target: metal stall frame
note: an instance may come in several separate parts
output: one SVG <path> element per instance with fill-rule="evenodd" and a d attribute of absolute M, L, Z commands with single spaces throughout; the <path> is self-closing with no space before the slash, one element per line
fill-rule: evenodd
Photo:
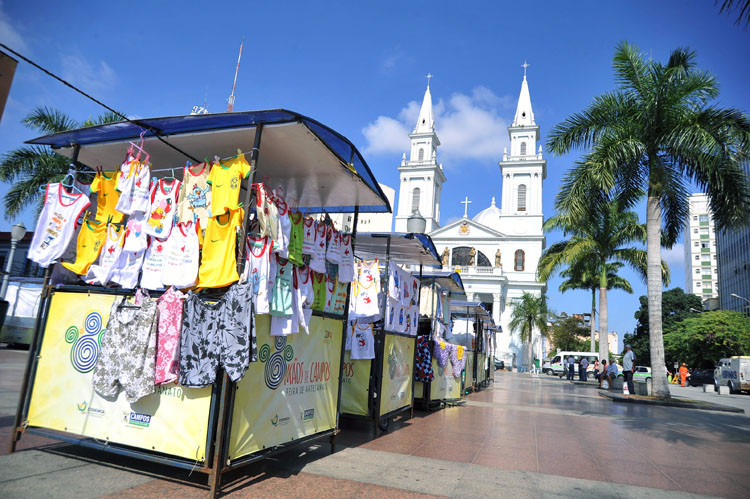
<path fill-rule="evenodd" d="M 481 302 L 462 302 L 456 301 L 451 303 L 451 312 L 452 316 L 458 316 L 467 318 L 466 323 L 465 334 L 467 339 L 473 334 L 475 338 L 471 339 L 474 343 L 473 348 L 469 351 L 473 354 L 472 377 L 472 386 L 464 386 L 464 390 L 476 391 L 485 386 L 484 379 L 481 383 L 477 382 L 480 370 L 477 362 L 479 358 L 480 352 L 486 354 L 483 348 L 487 325 L 493 322 L 492 318 Z M 473 317 L 476 333 L 472 333 L 468 329 L 468 319 Z M 470 348 L 466 344 L 465 348 Z M 454 331 L 454 337 L 457 331 Z"/>
<path fill-rule="evenodd" d="M 119 164 L 128 141 L 144 138 L 152 159 L 165 164 L 179 163 L 178 158 L 203 157 L 207 151 L 229 157 L 249 131 L 254 131 L 248 176 L 243 200 L 246 207 L 250 206 L 254 178 L 266 180 L 273 175 L 289 200 L 296 200 L 296 208 L 303 213 L 354 213 L 353 232 L 354 237 L 360 212 L 391 212 L 390 205 L 363 158 L 350 141 L 333 130 L 312 119 L 294 112 L 279 109 L 275 110 L 143 119 L 137 123 L 119 122 L 53 134 L 26 142 L 50 146 L 57 152 L 70 157 L 72 166 L 98 164 Z M 223 473 L 296 446 L 331 436 L 331 451 L 335 451 L 335 436 L 339 430 L 342 366 L 340 362 L 338 374 L 337 405 L 334 428 L 299 438 L 230 462 L 227 457 L 233 403 L 236 384 L 230 381 L 225 371 L 221 368 L 212 387 L 205 458 L 201 463 L 122 444 L 100 443 L 93 438 L 65 435 L 45 428 L 29 427 L 27 418 L 52 295 L 58 291 L 121 295 L 132 295 L 133 290 L 111 289 L 89 286 L 49 286 L 50 271 L 46 269 L 36 324 L 11 435 L 9 451 L 14 453 L 18 440 L 27 432 L 87 447 L 206 474 L 211 498 L 219 492 Z M 273 130 L 272 146 L 262 166 L 258 161 L 264 128 Z M 339 320 L 346 333 L 346 309 L 343 315 L 314 312 L 315 316 Z M 248 208 L 240 232 L 243 243 L 248 227 Z M 239 246 L 238 266 L 244 264 L 245 244 Z M 343 359 L 345 337 L 343 333 L 340 354 Z M 350 284 L 347 288 L 347 310 L 351 288 Z M 238 155 L 246 153 L 236 149 Z"/>
<path fill-rule="evenodd" d="M 462 296 L 466 297 L 462 280 L 459 272 L 440 272 L 421 276 L 422 284 L 428 283 L 432 289 L 433 304 L 431 305 L 430 329 L 429 333 L 430 337 L 429 346 L 431 352 L 435 344 L 432 336 L 437 319 L 436 314 L 437 309 L 436 305 L 437 291 L 439 287 L 441 291 L 447 292 L 449 298 Z M 418 401 L 424 410 L 436 410 L 444 406 L 448 403 L 452 403 L 460 400 L 461 395 L 459 393 L 459 398 L 449 399 L 431 400 L 431 391 L 432 381 L 423 383 L 423 390 L 422 399 Z M 450 310 L 443 310 L 443 314 L 450 314 Z M 433 406 L 432 402 L 436 402 L 437 406 Z"/>
<path fill-rule="evenodd" d="M 374 330 L 375 348 L 375 358 L 371 360 L 370 379 L 368 386 L 368 415 L 342 413 L 345 418 L 371 421 L 376 437 L 378 429 L 386 432 L 390 421 L 394 417 L 408 411 L 413 417 L 415 379 L 414 378 L 414 366 L 416 358 L 416 347 L 417 333 L 413 335 L 387 330 L 385 323 L 389 276 L 391 263 L 409 265 L 419 264 L 418 280 L 422 277 L 424 265 L 436 268 L 441 268 L 440 258 L 430 237 L 424 234 L 408 233 L 363 233 L 358 236 L 358 249 L 353 252 L 360 260 L 385 258 L 384 277 L 381 281 L 381 291 L 384 297 L 381 309 L 381 325 Z M 388 335 L 408 338 L 413 340 L 414 351 L 412 356 L 411 393 L 409 404 L 381 415 L 383 368 L 386 356 L 385 351 L 385 340 Z M 417 309 L 419 309 L 421 293 L 417 297 Z M 385 250 L 383 253 L 381 241 L 385 238 Z"/>

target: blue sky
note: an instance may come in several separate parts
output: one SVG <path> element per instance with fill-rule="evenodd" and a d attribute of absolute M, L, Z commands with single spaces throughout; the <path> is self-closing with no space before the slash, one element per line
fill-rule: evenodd
<path fill-rule="evenodd" d="M 140 117 L 185 114 L 206 95 L 209 111 L 224 112 L 231 87 L 240 39 L 247 37 L 237 87 L 235 110 L 286 108 L 314 117 L 350 138 L 361 149 L 379 181 L 398 186 L 397 168 L 406 139 L 401 132 L 412 128 L 426 82 L 424 76 L 431 71 L 438 132 L 443 144 L 437 155 L 449 177 L 443 191 L 442 223 L 462 216 L 464 195 L 473 200 L 469 213 L 476 213 L 502 192 L 497 162 L 508 137 L 505 128 L 513 115 L 522 77 L 521 65 L 526 58 L 533 107 L 544 141 L 551 127 L 590 102 L 595 95 L 614 88 L 610 62 L 615 45 L 623 39 L 634 43 L 664 61 L 672 48 L 685 45 L 697 51 L 699 66 L 712 72 L 721 84 L 720 104 L 750 110 L 749 79 L 750 33 L 734 25 L 732 18 L 720 14 L 712 1 L 454 2 L 283 2 L 242 2 L 230 7 L 208 2 L 144 2 L 134 5 L 111 2 L 71 2 L 63 8 L 53 8 L 45 1 L 0 0 L 0 39 L 127 114 Z M 56 106 L 81 121 L 103 110 L 33 68 L 20 63 L 0 128 L 0 154 L 37 135 L 18 123 L 36 105 Z M 631 296 L 618 291 L 610 294 L 610 330 L 629 333 L 634 327 L 633 314 L 646 287 L 632 273 L 626 273 L 637 291 Z M 579 153 L 561 157 L 549 157 L 543 204 L 545 215 L 550 216 L 561 177 Z M 553 309 L 572 313 L 590 308 L 586 292 L 558 294 L 559 278 L 548 285 Z M 684 286 L 681 245 L 665 254 L 673 273 L 673 285 Z M 31 228 L 35 220 L 28 212 L 20 218 Z M 0 229 L 7 230 L 14 221 L 1 220 Z M 558 233 L 550 233 L 547 245 L 561 238 Z"/>

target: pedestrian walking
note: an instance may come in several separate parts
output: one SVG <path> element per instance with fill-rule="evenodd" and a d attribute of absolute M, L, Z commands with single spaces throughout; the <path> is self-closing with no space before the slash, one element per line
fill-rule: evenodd
<path fill-rule="evenodd" d="M 569 381 L 573 381 L 575 372 L 575 361 L 574 357 L 571 355 L 567 358 L 568 368 L 567 378 Z"/>
<path fill-rule="evenodd" d="M 588 359 L 585 357 L 580 360 L 581 381 L 587 382 L 587 368 L 589 364 Z"/>
<path fill-rule="evenodd" d="M 623 357 L 623 374 L 628 387 L 629 393 L 633 394 L 635 393 L 633 381 L 633 376 L 636 356 L 632 350 L 632 346 L 628 343 L 625 347 L 625 353 Z"/>

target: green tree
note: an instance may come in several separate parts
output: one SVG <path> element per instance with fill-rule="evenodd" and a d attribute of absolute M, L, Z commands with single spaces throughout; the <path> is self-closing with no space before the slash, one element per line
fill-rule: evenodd
<path fill-rule="evenodd" d="M 13 184 L 4 197 L 5 218 L 10 220 L 17 216 L 27 206 L 40 203 L 43 198 L 39 188 L 49 183 L 58 182 L 63 180 L 69 168 L 70 159 L 58 154 L 46 146 L 31 145 L 21 147 L 5 154 L 0 161 L 0 180 Z M 57 109 L 42 107 L 38 107 L 22 120 L 23 124 L 41 134 L 49 134 L 62 132 L 86 126 L 121 121 L 119 117 L 112 113 L 103 114 L 94 120 L 90 118 L 83 123 L 79 123 Z"/>
<path fill-rule="evenodd" d="M 510 331 L 518 331 L 522 342 L 527 343 L 528 365 L 531 366 L 533 359 L 533 354 L 532 350 L 533 342 L 533 332 L 536 328 L 542 336 L 546 336 L 548 332 L 548 319 L 549 313 L 544 295 L 539 296 L 535 296 L 525 291 L 522 296 L 515 299 L 512 303 L 512 310 L 509 325 Z"/>
<path fill-rule="evenodd" d="M 682 288 L 678 287 L 662 292 L 662 323 L 665 332 L 674 324 L 688 317 L 693 317 L 703 310 L 702 300 L 698 296 L 684 292 Z M 640 365 L 650 365 L 650 348 L 649 325 L 648 296 L 639 296 L 640 308 L 635 312 L 634 316 L 637 322 L 634 334 L 625 334 L 624 339 L 624 344 L 631 344 Z"/>
<path fill-rule="evenodd" d="M 692 316 L 664 327 L 665 354 L 669 362 L 685 362 L 691 367 L 713 367 L 715 362 L 721 358 L 736 355 L 750 355 L 750 318 L 746 318 L 740 313 L 733 311 L 712 311 Z"/>
<path fill-rule="evenodd" d="M 553 323 L 549 331 L 549 337 L 556 350 L 573 351 L 589 351 L 589 342 L 584 339 L 587 335 L 587 331 L 579 318 L 571 316 L 566 316 L 558 319 Z"/>
<path fill-rule="evenodd" d="M 599 289 L 599 277 L 596 272 L 595 263 L 591 260 L 584 259 L 560 272 L 560 277 L 565 279 L 557 289 L 563 293 L 569 290 L 582 290 L 591 291 L 591 305 L 590 338 L 589 351 L 598 352 L 598 346 L 599 342 L 596 339 L 596 295 Z M 611 262 L 607 264 L 607 276 L 608 290 L 619 289 L 631 294 L 633 291 L 630 282 L 616 274 L 623 265 L 621 262 Z"/>
<path fill-rule="evenodd" d="M 717 82 L 711 74 L 696 68 L 694 52 L 681 48 L 673 50 L 666 65 L 650 59 L 634 46 L 624 42 L 616 47 L 613 64 L 618 90 L 600 95 L 584 110 L 569 117 L 553 129 L 548 144 L 554 154 L 564 154 L 575 148 L 587 149 L 585 159 L 568 172 L 558 195 L 558 205 L 574 214 L 585 212 L 590 204 L 591 185 L 607 193 L 616 187 L 633 203 L 646 192 L 648 269 L 647 282 L 649 304 L 650 344 L 654 394 L 661 397 L 670 397 L 664 369 L 664 349 L 661 319 L 661 246 L 672 247 L 683 228 L 688 211 L 687 193 L 691 182 L 707 193 L 718 230 L 746 223 L 750 208 L 750 189 L 743 167 L 750 143 L 750 118 L 740 110 L 710 105 L 719 94 Z"/>
<path fill-rule="evenodd" d="M 746 29 L 750 24 L 750 0 L 723 0 L 720 10 L 720 13 L 729 13 L 734 10 L 737 16 L 734 24 L 740 25 L 744 25 Z M 719 4 L 718 0 L 714 3 Z"/>
<path fill-rule="evenodd" d="M 592 283 L 599 292 L 599 358 L 609 358 L 608 341 L 601 338 L 608 338 L 608 289 L 624 285 L 620 279 L 609 282 L 613 269 L 607 265 L 616 262 L 629 265 L 645 278 L 647 253 L 635 245 L 646 241 L 646 226 L 639 223 L 637 215 L 633 212 L 625 210 L 626 206 L 620 198 L 609 198 L 602 194 L 597 201 L 591 203 L 581 215 L 573 214 L 563 211 L 547 220 L 544 225 L 545 230 L 561 229 L 570 238 L 553 244 L 541 256 L 538 266 L 538 276 L 541 281 L 547 281 L 552 274 L 563 265 L 582 266 L 581 275 L 585 278 L 585 270 L 589 269 Z M 668 266 L 662 262 L 662 269 L 665 282 L 669 280 Z"/>

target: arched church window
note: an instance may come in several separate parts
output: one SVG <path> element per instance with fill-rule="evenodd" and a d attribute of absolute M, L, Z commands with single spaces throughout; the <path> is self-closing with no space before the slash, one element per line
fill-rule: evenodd
<path fill-rule="evenodd" d="M 484 253 L 473 248 L 462 246 L 460 247 L 453 248 L 451 259 L 451 266 L 468 266 L 491 267 L 491 262 Z"/>
<path fill-rule="evenodd" d="M 421 192 L 419 187 L 413 189 L 412 194 L 412 213 L 418 211 L 420 203 L 420 198 Z"/>
<path fill-rule="evenodd" d="M 514 271 L 524 271 L 525 263 L 525 255 L 524 251 L 519 249 L 515 253 Z"/>
<path fill-rule="evenodd" d="M 521 156 L 525 156 L 526 154 L 526 142 L 521 142 L 520 149 L 520 154 Z"/>
<path fill-rule="evenodd" d="M 420 162 L 424 160 L 424 149 L 422 148 L 420 148 L 418 154 L 418 161 L 420 161 Z"/>
<path fill-rule="evenodd" d="M 521 184 L 518 188 L 518 210 L 516 211 L 526 211 L 526 188 L 525 184 Z"/>

